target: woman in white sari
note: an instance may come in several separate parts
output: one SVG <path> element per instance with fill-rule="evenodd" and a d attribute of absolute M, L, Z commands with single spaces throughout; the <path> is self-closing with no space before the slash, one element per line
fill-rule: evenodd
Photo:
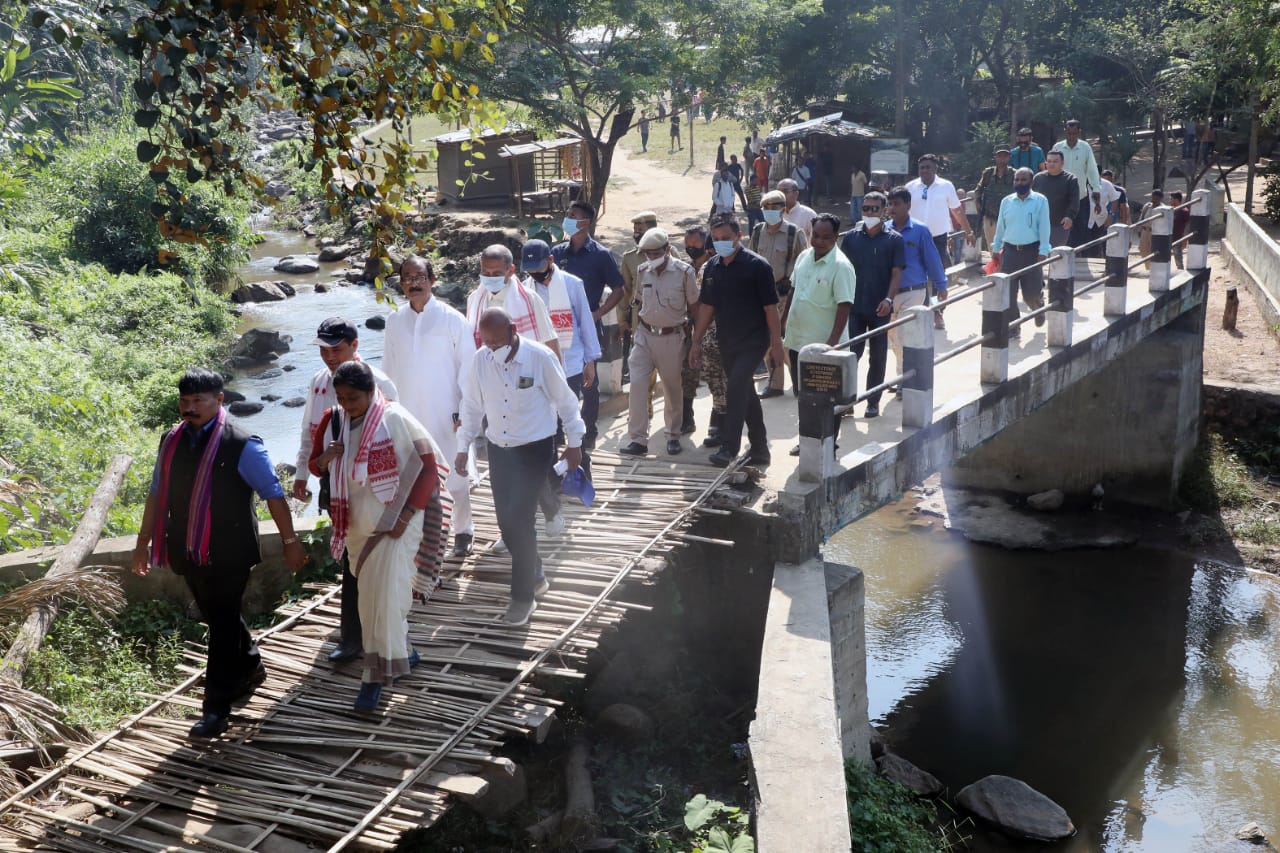
<path fill-rule="evenodd" d="M 425 428 L 397 403 L 386 401 L 377 387 L 371 370 L 361 361 L 342 364 L 333 374 L 332 385 L 342 415 L 331 409 L 317 427 L 310 469 L 318 476 L 330 472 L 330 514 L 333 526 L 331 553 L 339 559 L 346 550 L 359 586 L 359 607 L 365 652 L 362 685 L 354 707 L 364 712 L 376 709 L 383 687 L 406 673 L 419 661 L 408 640 L 408 616 L 415 593 L 424 598 L 435 589 L 446 539 L 439 490 L 439 451 Z M 323 445 L 334 416 L 342 420 L 337 439 Z"/>

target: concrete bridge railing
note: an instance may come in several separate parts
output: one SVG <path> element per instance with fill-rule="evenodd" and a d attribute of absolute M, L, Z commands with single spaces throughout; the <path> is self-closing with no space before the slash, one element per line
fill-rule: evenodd
<path fill-rule="evenodd" d="M 1280 246 L 1246 213 L 1237 205 L 1233 203 L 1227 206 L 1226 221 L 1226 232 L 1223 242 L 1223 255 L 1228 259 L 1228 266 L 1252 293 L 1270 328 L 1280 337 Z"/>
<path fill-rule="evenodd" d="M 1208 264 L 1209 190 L 1196 190 L 1192 199 L 1177 207 L 1159 206 L 1146 218 L 1130 225 L 1112 225 L 1106 235 L 1077 247 L 1056 247 L 1046 259 L 1012 272 L 990 274 L 983 283 L 933 305 L 912 307 L 901 317 L 831 348 L 821 344 L 807 345 L 799 355 L 800 481 L 820 484 L 836 472 L 835 437 L 842 408 L 895 387 L 902 388 L 902 428 L 919 430 L 932 424 L 934 412 L 934 370 L 938 366 L 974 348 L 981 347 L 980 371 L 974 382 L 983 386 L 999 385 L 1009 379 L 1009 342 L 1016 329 L 1045 315 L 1049 348 L 1071 348 L 1075 300 L 1098 287 L 1105 287 L 1104 313 L 1110 318 L 1123 317 L 1128 311 L 1126 303 L 1129 272 L 1140 264 L 1149 263 L 1149 290 L 1153 295 L 1169 292 L 1172 279 L 1172 252 L 1176 244 L 1187 243 L 1187 270 L 1205 270 Z M 894 329 L 901 329 L 903 348 L 902 373 L 857 394 L 858 359 L 849 347 Z M 941 354 L 934 350 L 933 311 L 980 295 L 982 299 L 982 331 Z M 1019 316 L 1017 305 L 1019 275 L 1039 267 L 1048 267 L 1048 300 L 1044 306 Z M 1075 278 L 1077 254 L 1106 245 L 1106 272 L 1102 277 L 1077 285 Z M 1152 253 L 1131 262 L 1129 257 L 1134 233 L 1143 226 L 1150 226 Z M 1174 211 L 1190 207 L 1190 229 L 1175 242 L 1172 237 Z M 1279 258 L 1275 267 L 1280 281 Z"/>

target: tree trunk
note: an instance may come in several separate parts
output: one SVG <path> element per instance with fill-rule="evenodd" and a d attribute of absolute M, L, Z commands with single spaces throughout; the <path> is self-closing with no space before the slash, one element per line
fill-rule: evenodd
<path fill-rule="evenodd" d="M 579 736 L 572 741 L 565 766 L 566 804 L 557 832 L 560 849 L 580 850 L 595 837 L 597 824 L 591 778 L 589 769 L 590 745 L 585 737 Z"/>
<path fill-rule="evenodd" d="M 1167 141 L 1165 137 L 1165 125 L 1163 111 L 1156 108 L 1152 113 L 1153 142 L 1153 188 L 1163 188 L 1163 183 L 1166 171 L 1166 157 Z"/>
<path fill-rule="evenodd" d="M 1226 289 L 1224 311 L 1222 321 L 1222 329 L 1229 331 L 1235 330 L 1236 326 L 1239 302 L 1237 286 L 1231 286 Z"/>
<path fill-rule="evenodd" d="M 612 160 L 616 145 L 615 141 L 604 142 L 595 137 L 587 137 L 588 167 L 591 171 L 591 184 L 588 200 L 597 211 L 598 215 L 603 215 L 603 205 L 606 194 L 607 184 L 611 174 Z"/>
<path fill-rule="evenodd" d="M 63 547 L 46 577 L 51 579 L 74 574 L 98 542 L 110 508 L 123 482 L 124 477 L 132 461 L 132 457 L 122 454 L 112 459 L 71 540 Z M 58 600 L 50 599 L 35 607 L 27 616 L 6 656 L 0 663 L 0 683 L 6 679 L 21 686 L 31 657 L 38 650 L 58 611 Z"/>
<path fill-rule="evenodd" d="M 1249 100 L 1250 114 L 1250 123 L 1247 156 L 1247 169 L 1244 208 L 1246 213 L 1252 217 L 1253 192 L 1258 154 L 1258 107 L 1255 95 L 1251 95 Z"/>

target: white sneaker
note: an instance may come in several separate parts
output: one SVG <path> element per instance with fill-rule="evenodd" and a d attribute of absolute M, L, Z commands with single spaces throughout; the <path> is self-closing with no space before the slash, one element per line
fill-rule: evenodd
<path fill-rule="evenodd" d="M 500 554 L 504 554 L 508 553 L 508 549 L 503 539 L 499 538 L 490 548 L 491 553 Z"/>
<path fill-rule="evenodd" d="M 527 624 L 532 614 L 537 608 L 536 602 L 532 600 L 528 602 L 520 602 L 512 601 L 509 605 L 502 619 L 503 622 L 511 626 L 522 626 Z"/>
<path fill-rule="evenodd" d="M 545 522 L 545 532 L 548 537 L 556 538 L 562 535 L 565 531 L 566 524 L 564 518 L 563 511 Z"/>
<path fill-rule="evenodd" d="M 544 577 L 538 580 L 534 590 L 534 598 L 540 598 L 546 594 L 550 587 L 549 581 Z"/>

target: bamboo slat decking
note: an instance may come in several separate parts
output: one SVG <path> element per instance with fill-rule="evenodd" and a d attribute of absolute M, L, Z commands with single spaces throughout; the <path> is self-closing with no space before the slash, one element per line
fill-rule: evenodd
<path fill-rule="evenodd" d="M 385 694 L 377 714 L 367 716 L 351 709 L 361 673 L 358 664 L 335 668 L 326 661 L 340 622 L 336 585 L 280 610 L 281 621 L 258 638 L 268 678 L 247 703 L 236 709 L 230 730 L 218 741 L 189 740 L 190 712 L 198 712 L 203 658 L 197 648 L 189 651 L 185 681 L 90 746 L 72 752 L 68 759 L 0 807 L 0 850 L 123 851 L 219 850 L 234 853 L 327 849 L 390 849 L 405 830 L 431 824 L 444 814 L 455 797 L 479 797 L 487 787 L 486 774 L 511 772 L 512 764 L 494 753 L 507 737 L 543 738 L 557 704 L 532 683 L 533 675 L 581 678 L 584 663 L 605 629 L 616 624 L 632 606 L 615 598 L 622 585 L 646 581 L 676 542 L 697 509 L 732 471 L 597 453 L 592 460 L 597 499 L 591 509 L 566 498 L 567 531 L 559 540 L 539 540 L 551 588 L 526 628 L 510 628 L 498 622 L 508 596 L 509 557 L 486 553 L 498 534 L 487 480 L 474 494 L 477 551 L 461 565 L 447 564 L 445 583 L 428 603 L 416 603 L 411 614 L 411 638 L 423 662 Z"/>

